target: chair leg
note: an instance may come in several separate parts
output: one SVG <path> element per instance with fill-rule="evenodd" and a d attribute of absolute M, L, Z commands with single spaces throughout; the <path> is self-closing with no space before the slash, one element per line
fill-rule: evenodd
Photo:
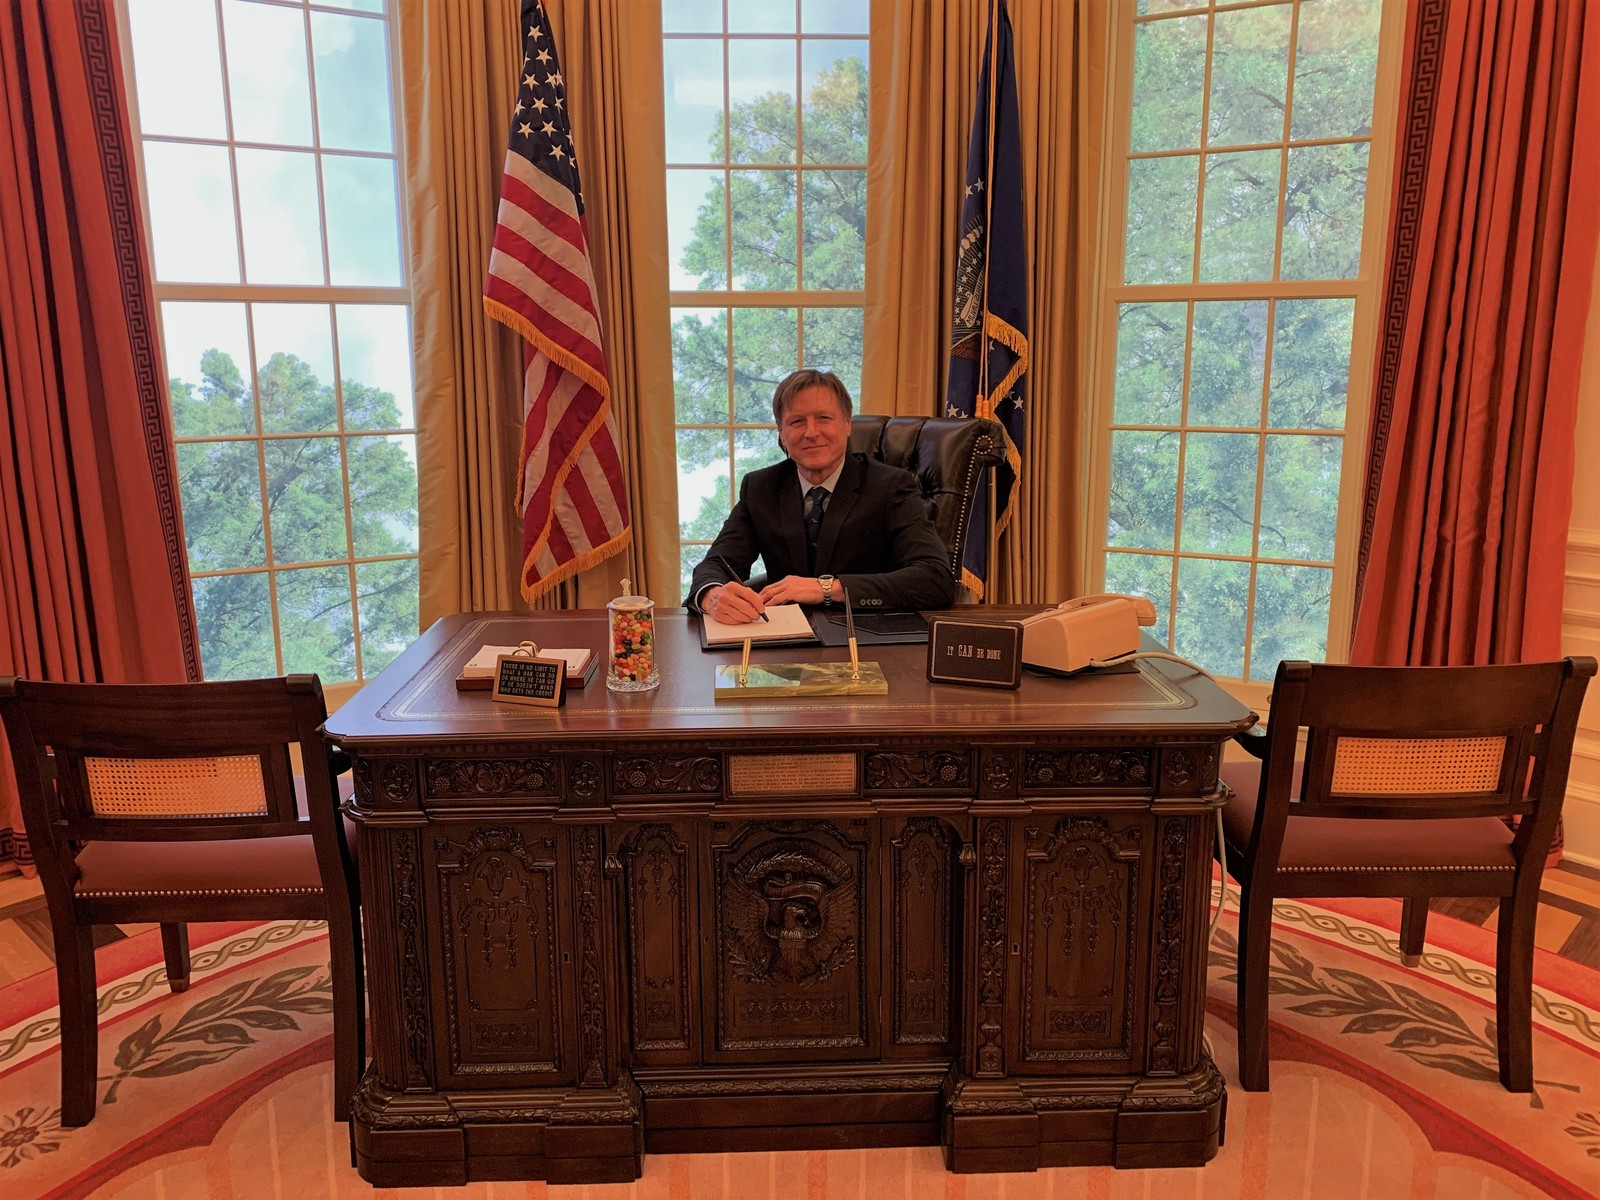
<path fill-rule="evenodd" d="M 1420 967 L 1421 957 L 1424 950 L 1426 927 L 1429 914 L 1429 897 L 1406 897 L 1403 902 L 1399 942 L 1402 961 L 1405 966 L 1412 968 Z"/>
<path fill-rule="evenodd" d="M 348 909 L 331 905 L 328 925 L 334 1024 L 334 1117 L 343 1123 L 349 1120 L 353 1096 L 365 1068 L 365 1000 L 358 910 L 353 902 Z"/>
<path fill-rule="evenodd" d="M 1496 965 L 1496 1004 L 1497 1046 L 1500 1078 L 1505 1088 L 1512 1092 L 1530 1092 L 1532 1088 L 1531 1037 L 1532 1032 L 1531 1009 L 1533 954 L 1538 894 L 1534 890 L 1522 904 L 1516 896 L 1502 898 L 1499 911 Z"/>
<path fill-rule="evenodd" d="M 61 1076 L 61 1126 L 82 1127 L 92 1120 L 96 1112 L 98 1027 L 94 941 L 92 927 L 73 923 L 67 929 L 56 929 L 54 940 L 60 1014 Z"/>
<path fill-rule="evenodd" d="M 1263 1091 L 1269 1088 L 1269 1067 L 1267 1037 L 1268 971 L 1270 959 L 1272 897 L 1244 884 L 1242 888 L 1238 941 L 1239 945 L 1236 993 L 1240 1084 L 1245 1091 Z"/>
<path fill-rule="evenodd" d="M 171 992 L 180 993 L 188 990 L 191 980 L 191 964 L 187 928 L 185 923 L 161 923 L 160 928 L 167 977 Z"/>

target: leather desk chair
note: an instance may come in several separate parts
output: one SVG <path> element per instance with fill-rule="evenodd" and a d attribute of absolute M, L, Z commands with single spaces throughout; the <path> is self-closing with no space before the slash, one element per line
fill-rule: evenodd
<path fill-rule="evenodd" d="M 888 417 L 862 413 L 852 418 L 849 448 L 914 473 L 921 483 L 923 501 L 949 554 L 953 575 L 960 580 L 962 555 L 980 479 L 987 470 L 1003 461 L 1005 441 L 1000 424 L 985 418 Z"/>
<path fill-rule="evenodd" d="M 334 1024 L 334 1114 L 345 1121 L 363 1065 L 364 1021 L 358 890 L 349 839 L 338 809 L 344 755 L 329 750 L 319 731 L 327 715 L 320 683 L 314 674 L 282 678 L 168 685 L 65 684 L 0 678 L 0 711 L 16 770 L 24 818 L 37 861 L 52 927 L 61 1015 L 62 1126 L 85 1126 L 96 1112 L 98 1038 L 93 924 L 160 922 L 169 984 L 174 993 L 188 988 L 190 970 L 186 921 L 291 918 L 328 920 Z M 293 775 L 290 747 L 297 747 L 305 776 Z"/>
<path fill-rule="evenodd" d="M 1563 802 L 1578 714 L 1596 660 L 1582 656 L 1552 663 L 1467 667 L 1357 667 L 1281 662 L 1273 688 L 1269 723 L 1235 739 L 1261 761 L 1223 764 L 1220 776 L 1233 792 L 1222 810 L 1227 871 L 1241 883 L 1237 996 L 1240 1079 L 1246 1091 L 1268 1087 L 1267 1006 L 1272 905 L 1276 897 L 1403 897 L 1400 949 L 1409 966 L 1421 961 L 1430 896 L 1499 896 L 1496 963 L 1497 1046 L 1501 1081 L 1509 1091 L 1531 1091 L 1531 999 L 1534 934 L 1541 875 Z M 1306 730 L 1304 761 L 1297 759 L 1298 734 Z"/>

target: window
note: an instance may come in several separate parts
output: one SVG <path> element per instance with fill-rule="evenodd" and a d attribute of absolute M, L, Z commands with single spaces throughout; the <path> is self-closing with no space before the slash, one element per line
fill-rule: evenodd
<path fill-rule="evenodd" d="M 178 453 L 182 507 L 205 676 L 214 679 L 314 671 L 330 682 L 371 676 L 416 637 L 418 622 L 417 511 L 410 322 L 391 93 L 391 34 L 383 0 L 125 0 L 136 137 L 141 146 L 147 215 Z"/>
<path fill-rule="evenodd" d="M 1308 0 L 1207 6 L 1202 0 L 1137 0 L 1120 8 L 1121 119 L 1109 161 L 1125 222 L 1121 251 L 1107 267 L 1099 392 L 1111 396 L 1100 469 L 1107 482 L 1103 549 L 1106 590 L 1150 595 L 1159 610 L 1158 636 L 1217 675 L 1270 682 L 1280 658 L 1321 659 L 1343 651 L 1342 632 L 1330 639 L 1330 621 L 1348 622 L 1336 598 L 1360 502 L 1352 488 L 1362 455 L 1346 441 L 1352 427 L 1349 395 L 1363 395 L 1369 357 L 1352 349 L 1369 343 L 1382 246 L 1367 206 L 1381 17 L 1379 0 Z"/>
<path fill-rule="evenodd" d="M 663 0 L 667 183 L 682 589 L 731 507 L 743 473 L 778 460 L 770 402 L 777 382 L 801 365 L 834 371 L 859 395 L 864 303 L 868 77 L 868 4 L 848 0 Z"/>

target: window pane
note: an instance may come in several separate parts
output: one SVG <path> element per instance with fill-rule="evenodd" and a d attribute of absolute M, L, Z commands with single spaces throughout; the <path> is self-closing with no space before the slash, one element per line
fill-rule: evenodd
<path fill-rule="evenodd" d="M 723 45 L 720 39 L 675 39 L 664 42 L 664 122 L 667 162 L 722 162 L 726 160 L 726 143 L 723 125 Z"/>
<path fill-rule="evenodd" d="M 1267 436 L 1262 503 L 1264 516 L 1257 553 L 1264 557 L 1329 561 L 1333 559 L 1344 438 L 1335 436 L 1279 435 Z"/>
<path fill-rule="evenodd" d="M 355 568 L 357 584 L 357 606 L 360 625 L 363 676 L 369 678 L 388 664 L 417 638 L 419 631 L 419 570 L 417 559 L 357 564 Z"/>
<path fill-rule="evenodd" d="M 831 371 L 839 376 L 854 400 L 859 413 L 863 398 L 860 393 L 864 332 L 864 310 L 859 308 L 802 309 L 803 327 L 803 365 L 810 368 Z"/>
<path fill-rule="evenodd" d="M 222 139 L 226 130 L 215 0 L 128 0 L 127 8 L 141 134 Z"/>
<path fill-rule="evenodd" d="M 1126 229 L 1125 280 L 1131 284 L 1187 283 L 1192 281 L 1194 257 L 1194 224 L 1198 193 L 1199 156 L 1182 156 L 1130 161 Z"/>
<path fill-rule="evenodd" d="M 1119 306 L 1114 422 L 1120 424 L 1177 424 L 1181 418 L 1187 305 L 1183 303 L 1127 304 Z"/>
<path fill-rule="evenodd" d="M 335 306 L 345 428 L 356 429 L 387 429 L 410 428 L 415 424 L 409 313 L 406 305 L 343 305 Z"/>
<path fill-rule="evenodd" d="M 673 309 L 674 320 L 672 332 L 674 359 L 675 418 L 678 424 L 714 424 L 728 421 L 730 413 L 727 367 L 727 309 Z"/>
<path fill-rule="evenodd" d="M 1252 434 L 1190 434 L 1186 444 L 1181 548 L 1187 551 L 1247 555 L 1252 551 L 1259 438 Z"/>
<path fill-rule="evenodd" d="M 414 553 L 418 548 L 416 439 L 414 435 L 352 437 L 346 440 L 354 553 L 358 558 Z"/>
<path fill-rule="evenodd" d="M 857 290 L 865 287 L 866 172 L 861 170 L 802 171 L 804 194 L 804 256 L 802 271 L 805 287 L 809 290 Z"/>
<path fill-rule="evenodd" d="M 246 376 L 250 362 L 244 303 L 201 303 L 167 302 L 161 305 L 163 338 L 175 436 L 186 437 L 255 432 L 253 395 Z"/>
<path fill-rule="evenodd" d="M 1281 141 L 1284 135 L 1290 8 L 1285 4 L 1216 14 L 1208 123 L 1210 146 L 1220 146 Z"/>
<path fill-rule="evenodd" d="M 799 361 L 798 312 L 795 308 L 751 308 L 733 310 L 734 418 L 737 423 L 773 426 L 772 399 L 778 383 L 796 368 Z"/>
<path fill-rule="evenodd" d="M 223 0 L 222 8 L 228 56 L 229 99 L 235 140 L 310 147 L 313 143 L 304 15 L 303 11 L 235 0 Z"/>
<path fill-rule="evenodd" d="M 782 461 L 785 455 L 778 445 L 776 431 L 771 422 L 769 409 L 769 421 L 765 428 L 743 428 L 734 430 L 734 487 L 736 496 L 745 474 Z"/>
<path fill-rule="evenodd" d="M 780 290 L 796 288 L 797 213 L 796 208 L 796 172 L 787 170 L 731 171 L 733 279 L 735 290 Z"/>
<path fill-rule="evenodd" d="M 259 464 L 255 441 L 222 441 L 178 444 L 178 456 L 181 499 L 187 552 L 192 571 L 226 570 L 265 565 Z"/>
<path fill-rule="evenodd" d="M 1234 677 L 1242 676 L 1251 565 L 1247 563 L 1185 558 L 1178 562 L 1178 599 L 1175 612 L 1173 650 L 1181 656 L 1203 664 L 1214 673 Z"/>
<path fill-rule="evenodd" d="M 277 439 L 265 443 L 265 453 L 273 561 L 280 564 L 314 562 L 344 558 L 349 554 L 339 444 L 335 437 Z"/>
<path fill-rule="evenodd" d="M 796 161 L 797 137 L 796 89 L 797 59 L 794 42 L 734 40 L 728 42 L 730 121 L 730 158 L 735 163 L 792 164 Z"/>
<path fill-rule="evenodd" d="M 1157 619 L 1151 633 L 1160 641 L 1170 644 L 1171 577 L 1172 559 L 1168 556 L 1111 552 L 1106 557 L 1106 590 L 1110 593 L 1137 595 L 1149 598 L 1155 606 Z"/>
<path fill-rule="evenodd" d="M 802 90 L 805 100 L 803 115 L 804 160 L 815 163 L 865 163 L 867 152 L 868 128 L 868 77 L 869 47 L 866 41 L 809 40 L 802 42 Z"/>
<path fill-rule="evenodd" d="M 1119 430 L 1112 433 L 1112 466 L 1107 537 L 1109 546 L 1172 550 L 1176 518 L 1178 434 Z"/>
<path fill-rule="evenodd" d="M 193 590 L 203 672 L 207 680 L 236 679 L 268 676 L 280 673 L 274 646 L 273 611 L 266 572 L 193 579 Z"/>
<path fill-rule="evenodd" d="M 241 149 L 236 151 L 247 278 L 251 284 L 322 284 L 324 280 L 322 240 L 314 154 L 301 152 Z"/>
<path fill-rule="evenodd" d="M 728 32 L 733 33 L 795 33 L 796 0 L 738 0 L 728 5 Z"/>
<path fill-rule="evenodd" d="M 1274 677 L 1280 660 L 1300 659 L 1318 662 L 1326 660 L 1329 611 L 1331 600 L 1332 570 L 1325 568 L 1263 564 L 1258 567 L 1251 645 L 1250 679 L 1270 682 Z"/>
<path fill-rule="evenodd" d="M 1301 0 L 1296 49 L 1294 101 L 1291 119 L 1292 136 L 1298 140 L 1368 135 L 1371 126 L 1381 11 L 1378 0 Z"/>
<path fill-rule="evenodd" d="M 1302 147 L 1289 150 L 1287 194 L 1295 199 L 1285 207 L 1283 237 L 1283 279 L 1351 279 L 1359 274 L 1362 225 L 1366 187 L 1368 148 L 1366 142 Z"/>
<path fill-rule="evenodd" d="M 386 23 L 371 18 L 315 12 L 311 13 L 312 44 L 314 49 L 319 141 L 326 148 L 378 151 L 393 150 Z"/>
<path fill-rule="evenodd" d="M 326 202 L 330 276 L 334 285 L 394 286 L 402 283 L 395 170 L 394 160 L 325 155 L 321 158 Z"/>
<path fill-rule="evenodd" d="M 1137 23 L 1134 34 L 1134 72 L 1130 135 L 1130 148 L 1134 153 L 1195 148 L 1199 146 L 1208 17 L 1197 16 Z"/>
<path fill-rule="evenodd" d="M 1280 300 L 1276 306 L 1272 372 L 1268 406 L 1269 425 L 1280 428 L 1344 428 L 1355 301 L 1348 298 L 1330 299 Z"/>
<path fill-rule="evenodd" d="M 678 489 L 680 533 L 682 539 L 713 540 L 732 504 L 729 438 L 726 430 L 680 429 L 677 433 Z"/>
<path fill-rule="evenodd" d="M 1273 276 L 1274 243 L 1276 239 L 1281 153 L 1278 149 L 1212 155 L 1207 162 L 1201 253 L 1200 280 L 1207 282 L 1270 280 Z"/>
<path fill-rule="evenodd" d="M 156 277 L 161 282 L 236 283 L 240 280 L 229 151 L 224 147 L 181 144 L 146 140 L 144 146 L 147 203 L 149 208 Z"/>
<path fill-rule="evenodd" d="M 704 557 L 708 546 L 704 543 L 681 542 L 680 547 L 680 571 L 679 594 L 684 597 L 688 597 L 693 572 Z"/>
<path fill-rule="evenodd" d="M 869 5 L 856 0 L 801 0 L 801 30 L 807 33 L 832 33 L 865 35 L 868 31 Z"/>
<path fill-rule="evenodd" d="M 337 566 L 279 572 L 276 579 L 285 672 L 315 672 L 325 679 L 353 679 L 356 673 L 349 567 Z"/>
<path fill-rule="evenodd" d="M 670 33 L 721 32 L 722 28 L 723 5 L 722 0 L 662 0 L 662 14 L 663 32 Z"/>
<path fill-rule="evenodd" d="M 1267 303 L 1263 300 L 1197 302 L 1195 306 L 1188 422 L 1189 426 L 1258 426 L 1260 422 L 1267 338 Z"/>
<path fill-rule="evenodd" d="M 725 174 L 717 171 L 669 169 L 667 175 L 668 244 L 671 274 L 670 284 L 673 289 L 725 289 L 728 284 L 725 236 Z"/>
<path fill-rule="evenodd" d="M 251 306 L 254 325 L 262 424 L 267 432 L 321 432 L 337 430 L 338 424 L 333 389 L 333 355 L 328 306 L 315 304 L 257 304 Z"/>

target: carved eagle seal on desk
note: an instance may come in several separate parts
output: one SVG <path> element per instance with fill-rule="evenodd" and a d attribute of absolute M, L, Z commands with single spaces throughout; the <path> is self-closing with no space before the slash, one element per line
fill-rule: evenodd
<path fill-rule="evenodd" d="M 737 979 L 752 983 L 773 982 L 804 986 L 822 981 L 855 958 L 857 914 L 854 872 L 844 858 L 811 841 L 791 838 L 767 842 L 748 853 L 727 872 L 723 890 L 723 933 L 729 965 Z"/>

